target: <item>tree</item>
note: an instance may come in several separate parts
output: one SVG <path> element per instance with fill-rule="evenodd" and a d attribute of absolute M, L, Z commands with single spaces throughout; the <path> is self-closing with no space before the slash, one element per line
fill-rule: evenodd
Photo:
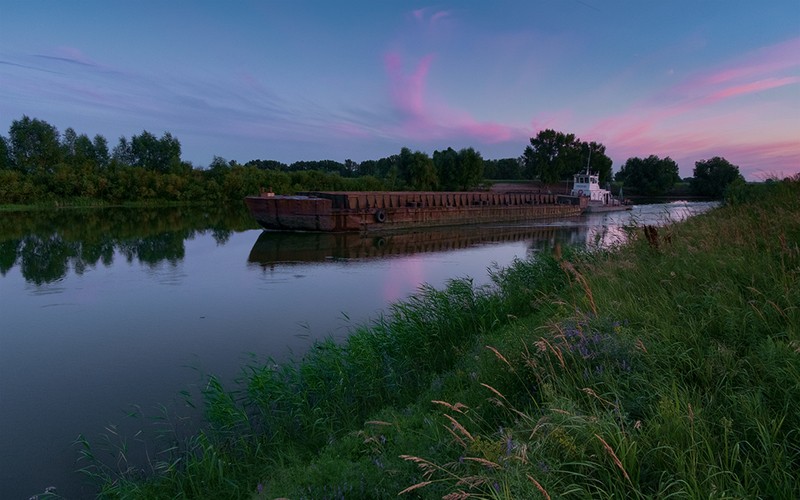
<path fill-rule="evenodd" d="M 598 173 L 599 177 L 599 182 L 601 185 L 611 181 L 612 177 L 612 169 L 613 161 L 605 153 L 606 149 L 604 145 L 596 142 L 581 142 L 581 149 L 582 153 L 581 158 L 581 163 L 586 162 L 592 172 Z M 576 171 L 571 174 L 579 173 L 585 166 Z"/>
<path fill-rule="evenodd" d="M 130 144 L 130 150 L 134 166 L 138 166 L 148 170 L 164 173 L 174 171 L 180 168 L 181 160 L 180 161 L 181 149 L 179 141 L 168 132 L 164 133 L 159 140 L 152 134 L 144 130 L 139 136 L 132 136 Z"/>
<path fill-rule="evenodd" d="M 467 190 L 477 185 L 483 180 L 484 165 L 482 156 L 472 148 L 463 148 L 458 153 L 457 189 Z"/>
<path fill-rule="evenodd" d="M 130 142 L 123 135 L 118 139 L 118 144 L 114 148 L 112 152 L 112 159 L 114 162 L 124 166 L 133 166 L 134 160 Z"/>
<path fill-rule="evenodd" d="M 451 191 L 456 190 L 458 185 L 459 155 L 455 150 L 450 147 L 446 150 L 442 151 L 434 151 L 433 157 L 433 161 L 439 181 L 439 185 L 441 189 Z"/>
<path fill-rule="evenodd" d="M 536 137 L 529 140 L 531 144 L 527 146 L 520 161 L 524 166 L 526 173 L 529 177 L 536 178 L 545 183 L 553 183 L 570 178 L 588 167 L 594 172 L 598 172 L 601 183 L 611 181 L 611 173 L 612 161 L 605 153 L 605 146 L 595 142 L 583 142 L 574 135 L 548 129 L 539 132 Z"/>
<path fill-rule="evenodd" d="M 62 157 L 58 131 L 55 127 L 44 121 L 23 116 L 21 120 L 15 120 L 9 128 L 9 138 L 13 163 L 17 169 L 25 173 L 32 173 L 43 174 L 52 173 Z"/>
<path fill-rule="evenodd" d="M 0 135 L 0 170 L 12 169 L 12 167 L 9 148 L 7 139 Z"/>
<path fill-rule="evenodd" d="M 546 129 L 538 133 L 536 137 L 530 139 L 530 145 L 526 147 L 522 159 L 526 172 L 529 176 L 534 177 L 545 183 L 555 183 L 567 176 L 580 170 L 580 145 L 574 134 L 567 134 L 550 129 Z"/>
<path fill-rule="evenodd" d="M 669 156 L 662 159 L 654 155 L 644 159 L 636 157 L 628 159 L 614 178 L 625 186 L 634 188 L 638 194 L 653 196 L 662 195 L 669 191 L 680 178 L 678 174 L 678 166 Z"/>
<path fill-rule="evenodd" d="M 418 151 L 412 153 L 406 146 L 401 151 L 398 166 L 398 174 L 408 188 L 413 190 L 424 191 L 436 189 L 438 181 L 434 164 L 430 157 L 425 153 Z"/>
<path fill-rule="evenodd" d="M 359 165 L 358 163 L 350 159 L 346 159 L 344 163 L 344 177 L 354 177 L 358 175 Z"/>
<path fill-rule="evenodd" d="M 693 176 L 691 180 L 691 187 L 693 192 L 698 195 L 711 197 L 717 199 L 721 199 L 724 195 L 726 188 L 732 183 L 738 180 L 744 180 L 739 171 L 739 167 L 732 164 L 722 157 L 714 157 L 709 160 L 696 161 Z"/>
<path fill-rule="evenodd" d="M 86 134 L 82 134 L 78 135 L 70 126 L 64 132 L 62 136 L 61 145 L 64 159 L 67 164 L 73 167 L 83 167 L 88 166 L 94 169 L 97 163 L 93 144 Z"/>
<path fill-rule="evenodd" d="M 109 153 L 107 140 L 102 135 L 96 134 L 92 143 L 95 159 L 96 166 L 100 169 L 104 169 L 108 167 L 110 158 Z"/>
<path fill-rule="evenodd" d="M 484 160 L 484 172 L 487 179 L 523 179 L 523 166 L 519 158 L 504 158 L 506 159 L 494 160 Z"/>

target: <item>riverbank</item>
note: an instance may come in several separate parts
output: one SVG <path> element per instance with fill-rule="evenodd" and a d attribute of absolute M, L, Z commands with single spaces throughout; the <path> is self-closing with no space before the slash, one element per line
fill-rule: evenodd
<path fill-rule="evenodd" d="M 120 448 L 114 469 L 90 459 L 97 450 L 84 441 L 87 471 L 106 481 L 103 492 L 109 497 L 162 498 L 181 496 L 193 498 L 390 498 L 403 491 L 431 499 L 462 492 L 485 498 L 598 497 L 731 496 L 798 497 L 800 468 L 800 296 L 800 179 L 763 188 L 758 196 L 743 191 L 726 207 L 653 232 L 634 227 L 635 241 L 612 251 L 577 253 L 569 249 L 493 272 L 494 287 L 475 288 L 468 279 L 454 280 L 443 291 L 425 287 L 416 297 L 397 304 L 381 322 L 360 328 L 343 344 L 320 343 L 298 363 L 245 367 L 239 387 L 224 387 L 211 377 L 204 395 L 210 424 L 205 431 L 153 457 L 146 467 L 128 465 Z"/>

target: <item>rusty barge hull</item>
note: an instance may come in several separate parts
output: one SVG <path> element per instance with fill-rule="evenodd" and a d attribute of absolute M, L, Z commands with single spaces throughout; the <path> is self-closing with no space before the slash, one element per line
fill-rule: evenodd
<path fill-rule="evenodd" d="M 538 219 L 578 216 L 586 209 L 586 197 L 524 192 L 516 193 L 466 192 L 305 192 L 292 196 L 283 196 L 265 192 L 258 196 L 245 197 L 245 202 L 252 215 L 261 226 L 269 230 L 333 232 L 376 232 L 429 227 L 505 222 L 519 222 Z"/>

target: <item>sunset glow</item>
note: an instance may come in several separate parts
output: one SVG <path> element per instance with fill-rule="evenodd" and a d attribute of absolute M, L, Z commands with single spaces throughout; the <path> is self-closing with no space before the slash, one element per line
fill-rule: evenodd
<path fill-rule="evenodd" d="M 204 167 L 215 155 L 243 162 L 253 159 L 362 161 L 397 154 L 402 146 L 432 154 L 437 149 L 473 147 L 486 158 L 517 158 L 540 129 L 552 128 L 605 144 L 617 170 L 630 156 L 667 155 L 679 163 L 682 176 L 691 176 L 695 161 L 722 155 L 739 167 L 748 180 L 800 172 L 800 5 L 797 1 L 751 2 L 681 1 L 662 3 L 594 0 L 549 2 L 443 3 L 374 2 L 356 5 L 314 1 L 217 3 L 138 2 L 132 5 L 94 1 L 81 3 L 81 9 L 63 2 L 0 2 L 0 134 L 5 136 L 12 121 L 26 115 L 91 136 L 101 133 L 114 145 L 118 138 L 147 130 L 159 135 L 167 130 L 181 140 L 183 158 Z"/>

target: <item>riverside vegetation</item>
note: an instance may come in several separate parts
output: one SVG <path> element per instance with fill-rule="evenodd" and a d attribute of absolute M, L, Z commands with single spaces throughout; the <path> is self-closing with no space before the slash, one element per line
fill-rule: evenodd
<path fill-rule="evenodd" d="M 783 181 L 731 189 L 722 208 L 648 232 L 633 227 L 629 244 L 609 250 L 577 251 L 569 248 L 494 270 L 492 287 L 474 287 L 468 278 L 454 280 L 442 290 L 424 287 L 415 296 L 394 305 L 382 320 L 359 328 L 343 343 L 321 342 L 297 362 L 246 366 L 237 387 L 225 387 L 210 376 L 204 394 L 207 427 L 187 440 L 163 433 L 169 442 L 144 465 L 128 463 L 125 446 L 80 442 L 86 473 L 101 481 L 103 498 L 397 498 L 612 498 L 800 498 L 800 201 L 800 175 Z"/>

